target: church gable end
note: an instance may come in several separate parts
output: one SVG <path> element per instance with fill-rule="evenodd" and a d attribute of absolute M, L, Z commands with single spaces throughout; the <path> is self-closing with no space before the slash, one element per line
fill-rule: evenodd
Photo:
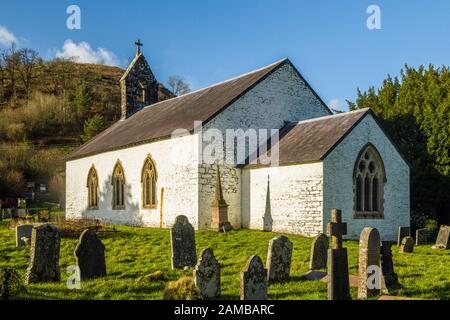
<path fill-rule="evenodd" d="M 137 47 L 136 55 L 134 59 L 123 76 L 120 81 L 121 91 L 121 98 L 122 120 L 126 119 L 146 106 L 156 103 L 158 100 L 158 83 L 147 62 L 140 50 L 142 43 L 139 41 L 135 43 Z"/>

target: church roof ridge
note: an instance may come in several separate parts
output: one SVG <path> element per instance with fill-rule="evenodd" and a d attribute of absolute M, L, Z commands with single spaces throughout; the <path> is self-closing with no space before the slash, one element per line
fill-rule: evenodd
<path fill-rule="evenodd" d="M 343 116 L 347 116 L 354 113 L 358 113 L 363 112 L 363 113 L 367 112 L 371 110 L 370 108 L 361 108 L 363 109 L 352 110 L 347 112 L 343 112 L 330 115 L 324 116 L 308 119 L 302 120 L 295 122 L 290 122 L 287 126 L 292 125 L 294 126 L 300 124 L 318 121 L 321 121 L 326 120 L 332 118 Z"/>
<path fill-rule="evenodd" d="M 198 93 L 204 90 L 207 90 L 226 83 L 237 80 L 246 76 L 252 75 L 253 74 L 283 63 L 290 60 L 288 58 L 285 58 L 278 60 L 275 62 L 260 68 L 247 72 L 231 78 L 212 84 L 184 94 L 162 101 L 144 107 L 144 109 L 146 108 L 155 106 L 155 105 L 163 103 L 167 101 L 185 97 L 194 94 Z"/>

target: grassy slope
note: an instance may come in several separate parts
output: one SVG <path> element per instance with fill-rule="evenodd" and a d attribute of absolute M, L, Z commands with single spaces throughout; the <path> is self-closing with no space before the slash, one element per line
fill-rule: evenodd
<path fill-rule="evenodd" d="M 62 275 L 62 282 L 55 284 L 32 285 L 28 287 L 28 294 L 23 298 L 42 299 L 162 299 L 162 291 L 167 281 L 175 280 L 183 274 L 191 274 L 191 271 L 172 271 L 170 267 L 170 243 L 168 230 L 124 227 L 118 227 L 119 233 L 102 238 L 106 248 L 108 277 L 92 281 L 82 282 L 82 290 L 68 290 L 65 285 L 67 278 L 66 267 L 75 263 L 73 253 L 77 239 L 62 239 L 60 266 Z M 395 267 L 404 288 L 398 291 L 396 295 L 405 295 L 410 297 L 432 299 L 450 299 L 450 251 L 434 251 L 428 246 L 416 247 L 414 254 L 399 254 L 395 245 L 393 248 Z M 239 299 L 239 274 L 251 254 L 258 254 L 265 262 L 268 242 L 275 234 L 256 231 L 238 230 L 226 235 L 207 231 L 199 231 L 196 236 L 198 250 L 207 246 L 212 247 L 222 267 L 222 299 Z M 294 244 L 294 249 L 291 273 L 292 278 L 289 283 L 269 286 L 269 299 L 326 299 L 326 284 L 322 282 L 301 280 L 301 275 L 308 270 L 309 252 L 311 239 L 295 236 L 288 236 Z M 15 266 L 23 276 L 25 273 L 29 257 L 29 248 L 15 248 L 13 231 L 7 229 L 4 222 L 0 224 L 0 266 Z M 350 273 L 357 274 L 358 242 L 346 240 L 345 245 L 349 250 L 349 261 Z M 163 271 L 168 279 L 141 284 L 136 283 L 139 277 L 150 274 L 159 270 Z M 356 299 L 356 290 L 352 287 L 352 296 Z"/>

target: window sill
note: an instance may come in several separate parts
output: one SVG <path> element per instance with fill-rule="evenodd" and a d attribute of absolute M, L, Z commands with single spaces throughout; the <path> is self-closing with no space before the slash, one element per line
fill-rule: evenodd
<path fill-rule="evenodd" d="M 120 210 L 125 210 L 126 209 L 125 206 L 122 206 L 118 207 L 120 206 L 116 206 L 111 209 L 119 211 Z"/>
<path fill-rule="evenodd" d="M 92 211 L 99 210 L 99 208 L 97 207 L 88 207 L 87 209 L 88 211 Z"/>
<path fill-rule="evenodd" d="M 146 210 L 153 210 L 157 209 L 157 205 L 152 205 L 154 206 L 143 206 L 143 209 Z"/>
<path fill-rule="evenodd" d="M 384 219 L 384 214 L 379 212 L 368 212 L 363 211 L 359 212 L 354 212 L 353 215 L 353 219 Z"/>

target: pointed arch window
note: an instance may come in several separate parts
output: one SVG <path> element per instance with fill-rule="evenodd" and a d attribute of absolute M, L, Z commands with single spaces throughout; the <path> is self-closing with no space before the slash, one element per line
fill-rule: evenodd
<path fill-rule="evenodd" d="M 120 161 L 117 161 L 113 171 L 112 185 L 113 193 L 113 209 L 117 210 L 124 209 L 125 207 L 125 178 L 124 171 L 122 165 Z"/>
<path fill-rule="evenodd" d="M 88 174 L 87 182 L 88 194 L 88 210 L 97 210 L 98 208 L 98 191 L 99 193 L 98 187 L 99 183 L 98 182 L 98 177 L 97 172 L 94 166 L 92 166 Z"/>
<path fill-rule="evenodd" d="M 383 206 L 384 202 L 383 196 L 384 194 L 384 186 L 386 179 L 384 164 L 379 153 L 372 144 L 367 144 L 361 151 L 356 161 L 355 165 L 353 178 L 354 194 L 354 218 L 380 219 L 384 218 Z"/>
<path fill-rule="evenodd" d="M 142 186 L 142 198 L 143 208 L 151 209 L 155 209 L 157 206 L 157 173 L 155 164 L 151 156 L 148 156 L 144 163 L 141 180 Z"/>

